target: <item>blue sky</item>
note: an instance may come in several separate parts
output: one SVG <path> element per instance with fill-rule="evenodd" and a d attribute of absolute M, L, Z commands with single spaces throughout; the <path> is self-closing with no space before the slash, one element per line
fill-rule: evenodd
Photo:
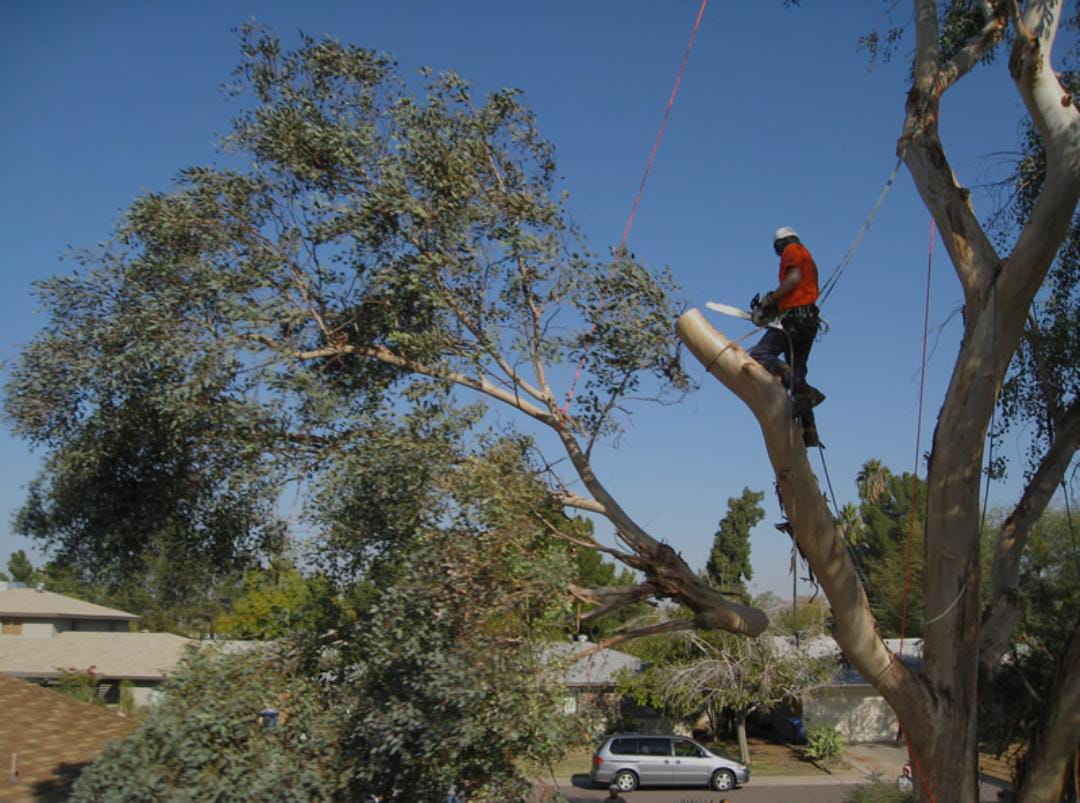
<path fill-rule="evenodd" d="M 393 54 L 408 75 L 421 66 L 456 70 L 482 92 L 506 86 L 520 87 L 555 149 L 572 210 L 596 251 L 618 242 L 696 14 L 700 0 L 554 0 L 550 2 L 247 2 L 10 3 L 0 35 L 0 188 L 4 291 L 0 296 L 0 381 L 20 349 L 45 323 L 31 294 L 32 281 L 74 267 L 60 260 L 65 250 L 106 240 L 115 217 L 142 192 L 166 190 L 180 167 L 223 161 L 214 144 L 236 108 L 220 89 L 238 60 L 234 27 L 254 17 L 293 44 L 297 33 L 324 34 Z M 825 276 L 836 266 L 871 208 L 890 170 L 902 121 L 909 42 L 894 62 L 870 69 L 855 40 L 877 22 L 889 23 L 875 0 L 843 0 L 786 10 L 779 0 L 735 4 L 713 1 L 708 8 L 630 239 L 631 250 L 654 266 L 670 265 L 692 305 L 715 299 L 744 306 L 753 293 L 776 286 L 771 234 L 780 225 L 797 227 Z M 823 314 L 832 326 L 812 354 L 810 380 L 829 395 L 818 416 L 828 467 L 841 504 L 855 497 L 854 477 L 863 461 L 875 456 L 897 471 L 912 468 L 929 219 L 906 172 L 902 174 Z M 788 540 L 770 526 L 778 519 L 769 467 L 756 424 L 745 407 L 693 365 L 702 387 L 678 407 L 642 408 L 619 443 L 596 452 L 597 472 L 639 520 L 701 567 L 727 499 L 748 487 L 768 491 L 769 515 L 753 536 L 754 589 L 789 593 Z M 983 183 L 1001 172 L 1002 153 L 1015 150 L 1021 105 L 1002 63 L 975 72 L 945 97 L 942 132 L 957 175 L 968 185 Z M 928 372 L 923 450 L 927 449 L 959 338 L 960 287 L 939 243 L 933 271 L 931 327 L 943 327 Z M 31 542 L 11 533 L 10 521 L 40 460 L 5 430 L 0 435 L 0 566 L 21 547 L 42 560 Z M 1003 504 L 1018 495 L 1016 479 L 992 488 L 991 499 Z M 713 318 L 731 336 L 747 332 L 744 322 Z M 1010 441 L 1008 454 L 1019 469 L 1023 444 Z M 977 209 L 988 213 L 991 199 L 976 192 Z"/>

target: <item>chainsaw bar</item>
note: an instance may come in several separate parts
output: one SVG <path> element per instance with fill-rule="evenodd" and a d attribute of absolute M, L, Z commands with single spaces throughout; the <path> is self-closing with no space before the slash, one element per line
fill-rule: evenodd
<path fill-rule="evenodd" d="M 752 321 L 751 313 L 735 306 L 709 301 L 704 305 L 709 309 L 716 312 L 745 320 Z M 782 330 L 782 326 L 775 320 L 768 322 L 767 326 L 773 328 Z"/>

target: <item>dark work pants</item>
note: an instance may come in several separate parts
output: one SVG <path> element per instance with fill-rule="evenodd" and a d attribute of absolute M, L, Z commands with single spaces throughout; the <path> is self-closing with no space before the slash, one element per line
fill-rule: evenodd
<path fill-rule="evenodd" d="M 816 315 L 810 316 L 784 316 L 781 320 L 784 332 L 769 327 L 759 342 L 749 350 L 749 355 L 764 366 L 778 362 L 780 355 L 784 356 L 791 370 L 793 383 L 797 392 L 801 383 L 805 382 L 808 369 L 807 363 L 818 329 L 818 320 Z"/>
<path fill-rule="evenodd" d="M 751 348 L 748 354 L 764 366 L 779 362 L 779 357 L 783 355 L 791 370 L 793 391 L 797 395 L 803 390 L 808 370 L 808 359 L 820 324 L 816 311 L 809 315 L 797 315 L 790 313 L 783 316 L 780 321 L 785 331 L 780 331 L 774 328 L 767 328 L 759 342 Z M 813 413 L 808 411 L 800 421 L 804 428 L 815 425 Z"/>

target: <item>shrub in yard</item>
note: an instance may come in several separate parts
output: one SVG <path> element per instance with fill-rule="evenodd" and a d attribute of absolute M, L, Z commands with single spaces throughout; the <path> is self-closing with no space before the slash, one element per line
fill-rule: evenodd
<path fill-rule="evenodd" d="M 121 712 L 126 716 L 135 716 L 138 711 L 134 693 L 134 684 L 129 680 L 124 680 L 120 682 L 119 691 L 119 704 Z"/>
<path fill-rule="evenodd" d="M 97 695 L 98 678 L 95 672 L 96 666 L 91 666 L 84 670 L 80 670 L 74 667 L 70 667 L 60 670 L 60 674 L 56 682 L 56 690 L 83 702 L 99 705 L 104 705 L 104 701 Z"/>
<path fill-rule="evenodd" d="M 845 799 L 845 803 L 914 803 L 915 799 L 913 791 L 900 791 L 895 782 L 891 783 L 878 781 L 872 783 L 855 787 Z"/>
<path fill-rule="evenodd" d="M 805 759 L 811 761 L 819 761 L 841 755 L 845 742 L 840 733 L 832 726 L 822 723 L 818 723 L 810 727 L 807 736 L 807 744 L 802 750 L 802 754 Z"/>

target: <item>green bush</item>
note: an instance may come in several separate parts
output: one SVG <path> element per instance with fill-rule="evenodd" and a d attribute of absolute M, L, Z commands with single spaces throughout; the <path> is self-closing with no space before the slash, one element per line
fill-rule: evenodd
<path fill-rule="evenodd" d="M 203 652 L 190 654 L 165 685 L 165 694 L 127 738 L 110 743 L 100 757 L 79 775 L 71 799 L 85 802 L 163 800 L 172 802 L 221 800 L 302 801 L 343 799 L 339 748 L 340 729 L 333 707 L 327 711 L 318 688 L 288 672 L 281 656 L 265 651 L 247 655 L 220 656 Z M 270 729 L 262 723 L 259 712 L 269 706 L 280 710 L 280 725 Z"/>
<path fill-rule="evenodd" d="M 138 709 L 134 693 L 134 683 L 129 680 L 124 680 L 120 682 L 119 691 L 119 706 L 121 711 L 125 716 L 132 717 L 137 715 Z"/>
<path fill-rule="evenodd" d="M 819 761 L 835 757 L 840 755 L 845 744 L 843 737 L 833 726 L 822 723 L 817 723 L 809 728 L 807 737 L 808 741 L 802 752 L 803 758 L 810 761 Z"/>
<path fill-rule="evenodd" d="M 913 791 L 900 791 L 895 782 L 891 783 L 876 781 L 872 783 L 855 787 L 845 799 L 845 803 L 914 803 L 915 799 Z"/>
<path fill-rule="evenodd" d="M 84 670 L 80 670 L 74 667 L 62 669 L 56 683 L 55 690 L 84 702 L 99 705 L 104 705 L 104 701 L 97 695 L 98 678 L 95 672 L 96 666 L 91 666 Z"/>

